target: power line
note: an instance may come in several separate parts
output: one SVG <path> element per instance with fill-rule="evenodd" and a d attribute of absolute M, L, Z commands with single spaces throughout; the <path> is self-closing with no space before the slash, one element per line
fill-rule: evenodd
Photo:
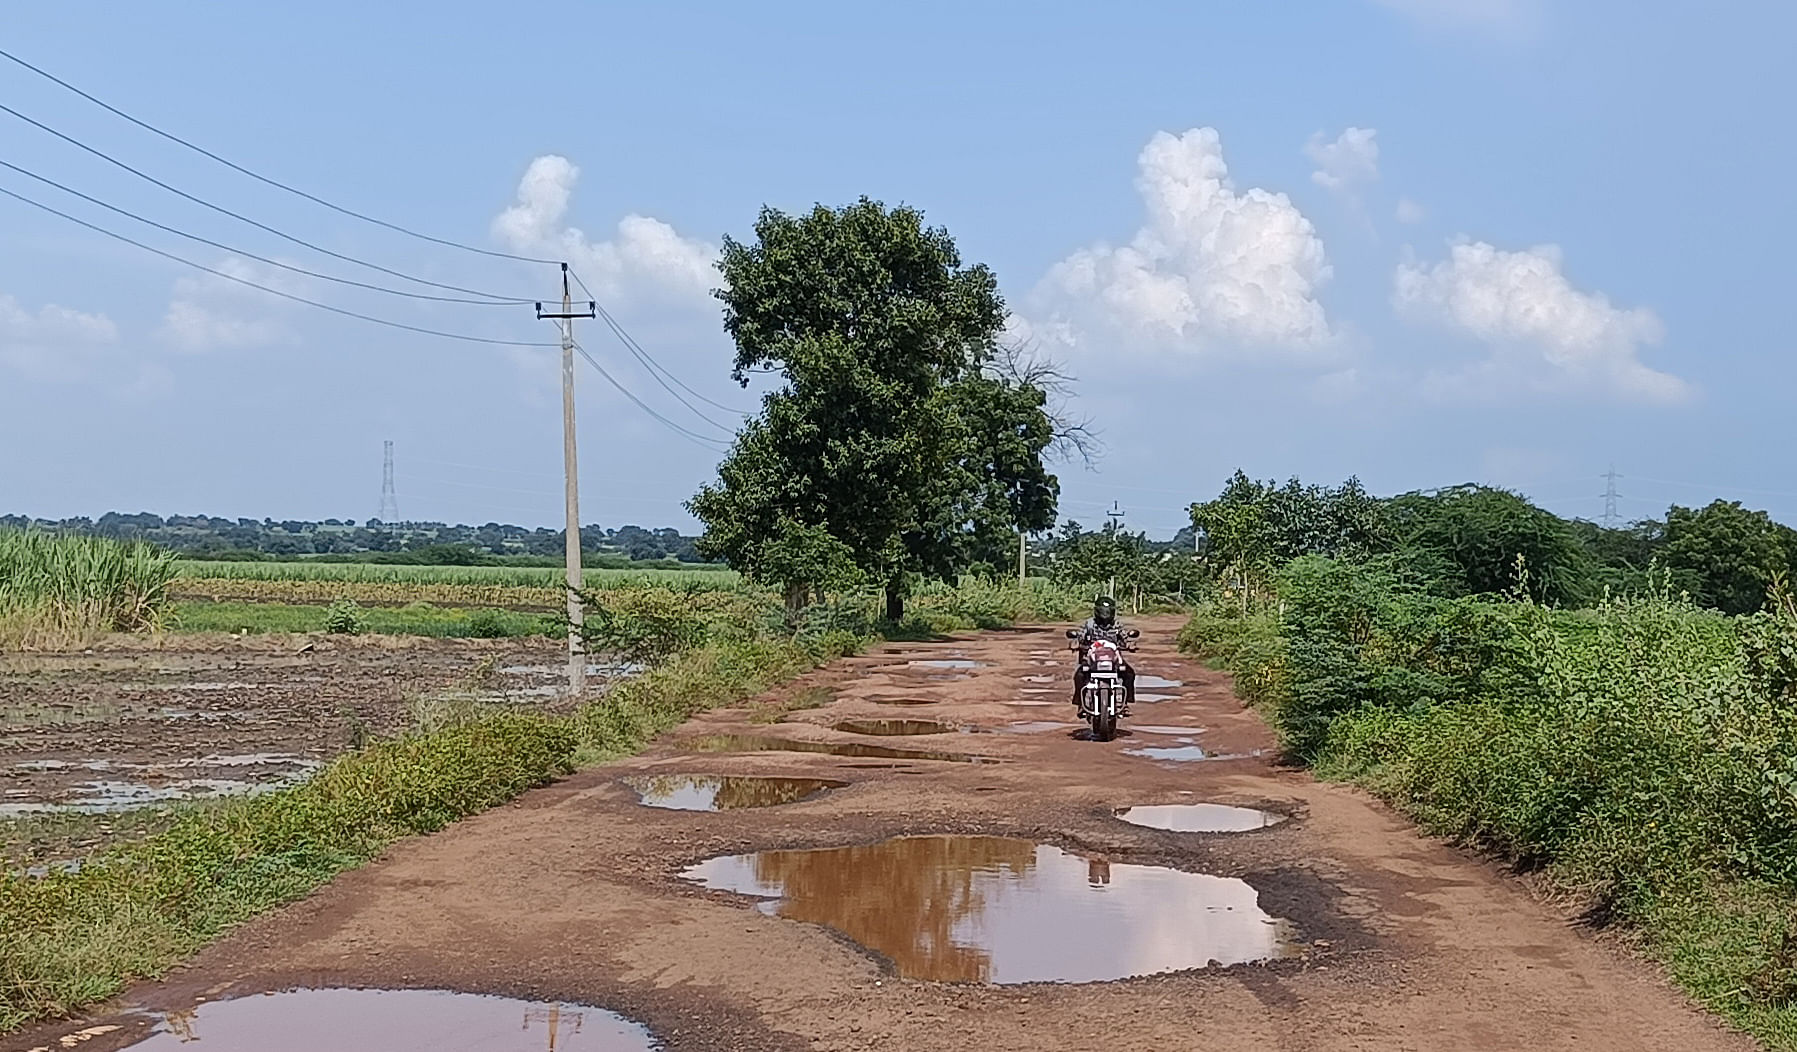
<path fill-rule="evenodd" d="M 380 325 L 430 336 L 491 345 L 530 347 L 551 347 L 556 345 L 542 342 L 498 339 L 441 331 L 384 319 L 334 306 L 276 289 L 208 266 L 152 246 L 79 218 L 1 186 L 0 194 L 12 198 L 93 231 L 164 258 L 244 286 L 333 313 Z"/>
<path fill-rule="evenodd" d="M 708 449 L 721 452 L 729 448 L 726 443 L 695 432 L 669 419 L 644 402 L 618 381 L 580 344 L 576 342 L 574 347 L 588 363 L 617 390 L 646 413 L 672 430 Z"/>
<path fill-rule="evenodd" d="M 121 110 L 66 81 L 4 50 L 0 50 L 0 56 L 68 90 L 115 115 L 143 129 L 189 149 L 242 174 L 342 214 L 431 243 L 492 257 L 541 264 L 554 264 L 559 261 L 531 257 L 484 248 L 421 233 L 344 207 L 249 169 Z"/>
<path fill-rule="evenodd" d="M 622 326 L 597 300 L 594 295 L 577 273 L 570 267 L 569 272 L 583 292 L 593 304 L 594 309 L 632 353 L 654 374 L 659 371 L 692 396 L 720 410 L 742 417 L 747 417 L 752 414 L 719 403 L 693 389 L 663 367 Z M 675 394 L 678 399 L 698 416 L 728 432 L 733 430 L 715 422 Z"/>
<path fill-rule="evenodd" d="M 392 295 L 428 301 L 493 306 L 511 306 L 516 305 L 495 300 L 445 296 L 414 292 L 354 280 L 314 271 L 266 257 L 169 226 L 91 196 L 57 181 L 1 159 L 0 166 L 57 189 L 95 205 L 167 233 L 284 270 L 317 279 Z"/>
<path fill-rule="evenodd" d="M 339 260 L 370 269 L 422 285 L 489 299 L 499 303 L 516 305 L 534 302 L 531 298 L 505 296 L 433 281 L 328 249 L 186 192 L 79 140 L 30 117 L 0 102 L 0 110 L 150 183 L 191 202 L 244 223 L 293 243 Z"/>

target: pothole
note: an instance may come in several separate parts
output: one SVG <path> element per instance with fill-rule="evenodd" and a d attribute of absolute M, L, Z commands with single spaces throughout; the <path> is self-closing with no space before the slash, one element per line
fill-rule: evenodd
<path fill-rule="evenodd" d="M 1131 725 L 1135 732 L 1159 735 L 1190 736 L 1203 732 L 1203 727 L 1167 725 Z"/>
<path fill-rule="evenodd" d="M 893 962 L 900 975 L 921 980 L 1010 984 L 1036 982 L 1094 982 L 1189 969 L 1260 961 L 1295 953 L 1292 925 L 1259 909 L 1257 891 L 1243 880 L 1078 856 L 1052 846 L 999 837 L 928 836 L 899 838 L 870 845 L 718 857 L 691 867 L 683 876 L 706 887 L 766 899 L 758 908 L 764 913 L 831 927 Z"/>
<path fill-rule="evenodd" d="M 904 706 L 920 706 L 938 704 L 937 699 L 931 698 L 903 697 L 871 697 L 864 699 L 876 704 Z"/>
<path fill-rule="evenodd" d="M 1255 749 L 1240 753 L 1208 753 L 1196 744 L 1168 746 L 1152 746 L 1124 750 L 1125 754 L 1156 760 L 1178 762 L 1215 761 L 1224 761 L 1257 757 L 1263 754 L 1263 750 Z"/>
<path fill-rule="evenodd" d="M 1006 725 L 1001 729 L 1008 733 L 1027 734 L 1045 733 L 1058 730 L 1072 730 L 1076 726 L 1072 724 L 1054 721 L 1018 721 Z"/>
<path fill-rule="evenodd" d="M 931 750 L 910 749 L 858 742 L 825 742 L 800 740 L 748 734 L 719 734 L 700 737 L 687 743 L 688 748 L 702 752 L 741 752 L 782 751 L 816 753 L 848 757 L 986 763 L 998 763 L 996 758 Z"/>
<path fill-rule="evenodd" d="M 916 719 L 878 718 L 874 719 L 846 719 L 833 724 L 833 729 L 842 732 L 878 736 L 899 736 L 928 735 L 955 732 L 958 728 L 954 725 L 932 720 Z"/>
<path fill-rule="evenodd" d="M 321 1049 L 345 1052 L 417 1052 L 451 1048 L 468 1052 L 513 1052 L 517 1049 L 549 1047 L 560 1052 L 653 1052 L 658 1046 L 646 1027 L 609 1011 L 577 1004 L 535 1002 L 443 991 L 316 989 L 237 998 L 198 1005 L 194 1010 L 163 1015 L 149 1037 L 127 1047 L 130 1052 L 175 1052 L 198 1040 L 219 1052 L 237 1049 L 264 1052 L 310 1052 Z"/>
<path fill-rule="evenodd" d="M 1179 832 L 1222 833 L 1243 832 L 1270 827 L 1286 820 L 1286 816 L 1256 809 L 1209 803 L 1136 806 L 1117 811 L 1116 817 L 1128 823 L 1144 827 Z"/>
<path fill-rule="evenodd" d="M 808 778 L 731 776 L 700 774 L 642 776 L 627 778 L 623 781 L 637 791 L 641 804 L 657 808 L 694 811 L 718 811 L 777 806 L 797 802 L 848 784 L 842 781 Z"/>
<path fill-rule="evenodd" d="M 1137 674 L 1136 679 L 1136 685 L 1138 689 L 1161 690 L 1181 688 L 1185 685 L 1183 681 L 1168 679 L 1153 675 Z"/>
<path fill-rule="evenodd" d="M 905 663 L 910 666 L 943 669 L 968 669 L 988 667 L 988 663 L 970 659 L 958 658 L 948 659 L 914 659 Z"/>

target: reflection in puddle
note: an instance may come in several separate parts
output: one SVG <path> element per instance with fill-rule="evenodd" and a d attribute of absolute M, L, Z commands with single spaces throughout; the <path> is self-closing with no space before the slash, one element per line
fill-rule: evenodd
<path fill-rule="evenodd" d="M 1126 822 L 1144 827 L 1181 832 L 1227 833 L 1248 831 L 1269 827 L 1285 821 L 1285 816 L 1254 809 L 1207 803 L 1141 806 L 1122 809 L 1116 816 Z"/>
<path fill-rule="evenodd" d="M 468 1052 L 512 1052 L 543 1047 L 561 1052 L 652 1052 L 657 1046 L 647 1029 L 614 1013 L 582 1005 L 545 1003 L 440 991 L 324 989 L 235 998 L 164 1016 L 149 1038 L 126 1047 L 131 1052 L 171 1052 L 197 1040 L 212 1052 L 360 1052 L 430 1052 L 451 1048 Z"/>
<path fill-rule="evenodd" d="M 757 777 L 681 774 L 624 778 L 625 783 L 638 792 L 641 803 L 647 806 L 668 809 L 696 811 L 716 811 L 775 806 L 796 802 L 847 784 L 841 781 L 803 778 Z"/>
<path fill-rule="evenodd" d="M 948 669 L 967 669 L 987 667 L 987 663 L 970 659 L 957 658 L 953 659 L 918 659 L 907 661 L 906 665 L 922 667 Z"/>
<path fill-rule="evenodd" d="M 860 742 L 819 742 L 746 734 L 720 734 L 701 737 L 686 743 L 689 749 L 704 752 L 736 752 L 781 751 L 816 753 L 850 757 L 990 763 L 1000 762 L 995 758 L 930 750 L 900 748 Z"/>
<path fill-rule="evenodd" d="M 690 868 L 683 876 L 711 888 L 764 898 L 762 912 L 832 927 L 892 961 L 901 975 L 924 980 L 1002 983 L 1103 981 L 1131 976 L 1264 960 L 1290 952 L 1287 923 L 1260 910 L 1256 890 L 1241 880 L 1080 857 L 1047 845 L 996 837 L 929 836 L 900 838 L 871 845 L 718 857 Z"/>
<path fill-rule="evenodd" d="M 1257 749 L 1242 753 L 1218 754 L 1207 753 L 1197 745 L 1183 745 L 1172 747 L 1148 747 L 1124 750 L 1125 754 L 1144 757 L 1155 760 L 1182 762 L 1207 761 L 1224 761 L 1257 757 L 1263 754 L 1263 750 Z"/>
<path fill-rule="evenodd" d="M 1138 674 L 1136 678 L 1136 684 L 1138 688 L 1157 689 L 1170 689 L 1184 687 L 1184 681 L 1166 679 L 1158 676 Z"/>
<path fill-rule="evenodd" d="M 953 732 L 959 728 L 952 725 L 931 720 L 915 719 L 851 719 L 839 721 L 833 725 L 833 729 L 841 732 L 880 736 L 928 735 Z"/>

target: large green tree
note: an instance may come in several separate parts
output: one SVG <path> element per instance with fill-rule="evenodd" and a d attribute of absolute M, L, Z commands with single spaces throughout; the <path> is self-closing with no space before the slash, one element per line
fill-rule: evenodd
<path fill-rule="evenodd" d="M 1793 555 L 1797 553 L 1797 533 L 1771 520 L 1767 512 L 1745 509 L 1740 502 L 1717 500 L 1701 509 L 1670 507 L 1665 525 L 1665 563 L 1677 583 L 1688 590 L 1695 601 L 1732 614 L 1755 612 L 1764 605 L 1769 587 L 1778 576 L 1789 572 Z"/>
<path fill-rule="evenodd" d="M 818 207 L 800 216 L 764 208 L 750 244 L 726 238 L 720 263 L 725 327 L 737 346 L 733 375 L 742 382 L 752 370 L 778 373 L 785 383 L 764 398 L 762 413 L 743 429 L 714 483 L 703 488 L 687 505 L 707 526 L 701 547 L 755 577 L 786 584 L 789 603 L 853 574 L 885 587 L 887 617 L 902 617 L 908 575 L 949 576 L 965 565 L 973 539 L 1008 515 L 1012 527 L 1052 522 L 1055 484 L 1041 467 L 1041 450 L 1052 439 L 1029 392 L 981 369 L 991 361 L 1006 313 L 993 274 L 982 265 L 964 265 L 946 230 L 925 226 L 921 212 L 864 199 L 843 208 Z"/>
<path fill-rule="evenodd" d="M 1304 484 L 1294 477 L 1281 486 L 1272 481 L 1257 482 L 1238 469 L 1215 500 L 1192 504 L 1189 510 L 1210 570 L 1215 577 L 1239 577 L 1250 590 L 1265 590 L 1273 573 L 1295 558 L 1309 554 L 1352 559 L 1362 558 L 1388 545 L 1389 528 L 1381 501 L 1369 494 L 1355 477 L 1335 487 Z"/>
<path fill-rule="evenodd" d="M 1596 565 L 1567 523 L 1518 494 L 1498 488 L 1470 484 L 1398 496 L 1387 502 L 1389 521 L 1399 554 L 1414 576 L 1431 579 L 1438 589 L 1452 596 L 1508 592 L 1521 585 L 1536 601 L 1573 606 L 1592 597 L 1597 587 Z"/>

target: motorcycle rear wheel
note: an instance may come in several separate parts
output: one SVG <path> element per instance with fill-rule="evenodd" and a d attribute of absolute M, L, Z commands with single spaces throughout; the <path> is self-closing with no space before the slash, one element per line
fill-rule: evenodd
<path fill-rule="evenodd" d="M 1115 716 L 1096 713 L 1090 717 L 1090 722 L 1093 740 L 1108 742 L 1114 739 L 1116 730 L 1116 720 Z"/>

